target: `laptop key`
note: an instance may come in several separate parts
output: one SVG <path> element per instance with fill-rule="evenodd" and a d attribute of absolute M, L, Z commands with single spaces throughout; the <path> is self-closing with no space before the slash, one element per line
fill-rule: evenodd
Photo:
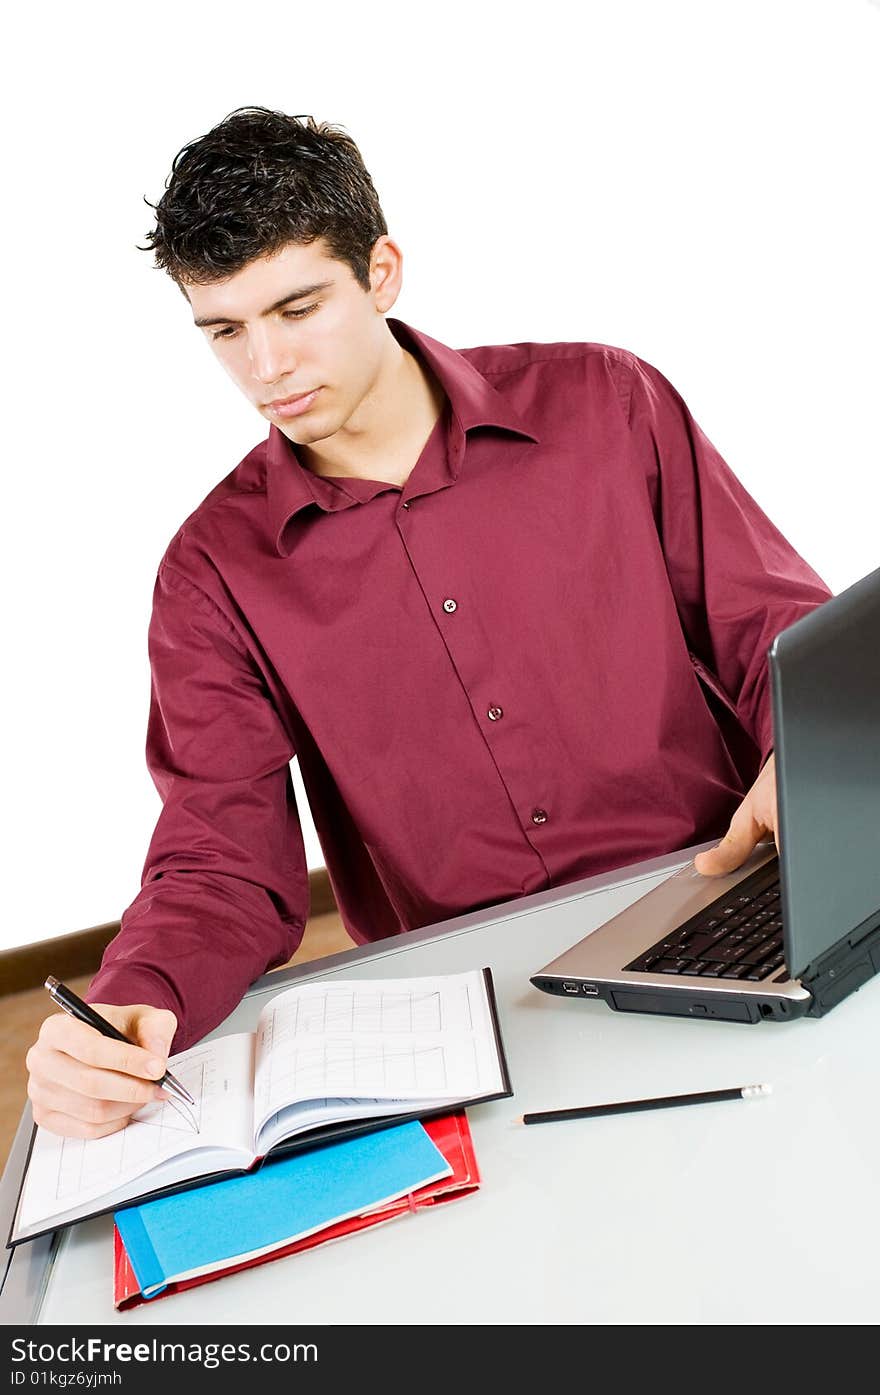
<path fill-rule="evenodd" d="M 759 980 L 783 965 L 779 908 L 779 889 L 766 886 L 748 896 L 742 892 L 730 896 L 723 906 L 715 905 L 683 929 L 669 933 L 625 967 L 630 971 L 679 975 L 739 978 L 753 975 Z"/>
<path fill-rule="evenodd" d="M 742 958 L 747 955 L 747 948 L 740 944 L 721 944 L 706 951 L 705 956 L 706 960 L 728 963 Z"/>
<path fill-rule="evenodd" d="M 691 956 L 695 958 L 703 958 L 714 945 L 717 941 L 715 936 L 701 935 L 695 937 L 688 942 L 688 951 Z"/>
<path fill-rule="evenodd" d="M 754 931 L 746 937 L 744 943 L 750 948 L 758 947 L 766 943 L 767 937 L 762 931 Z"/>
<path fill-rule="evenodd" d="M 745 962 L 756 965 L 766 960 L 773 950 L 773 946 L 766 943 L 746 950 L 742 957 Z"/>
<path fill-rule="evenodd" d="M 655 953 L 649 952 L 631 963 L 625 966 L 625 970 L 644 972 L 650 971 L 659 960 L 660 956 Z"/>

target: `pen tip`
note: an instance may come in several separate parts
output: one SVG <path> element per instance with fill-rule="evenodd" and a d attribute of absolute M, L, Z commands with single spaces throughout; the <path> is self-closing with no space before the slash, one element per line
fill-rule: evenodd
<path fill-rule="evenodd" d="M 742 1091 L 743 1098 L 749 1098 L 767 1095 L 772 1092 L 772 1085 L 765 1083 L 756 1085 L 744 1087 Z"/>
<path fill-rule="evenodd" d="M 48 991 L 58 987 L 60 981 L 55 977 L 50 975 L 45 979 L 44 986 Z"/>

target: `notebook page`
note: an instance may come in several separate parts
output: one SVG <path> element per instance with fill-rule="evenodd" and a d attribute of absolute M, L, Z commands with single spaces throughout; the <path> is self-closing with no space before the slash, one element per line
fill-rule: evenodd
<path fill-rule="evenodd" d="M 258 1131 L 275 1114 L 291 1104 L 315 1102 L 306 1112 L 310 1123 L 319 1123 L 325 1106 L 334 1118 L 385 1113 L 388 1101 L 437 1103 L 479 1097 L 502 1087 L 494 1029 L 481 970 L 462 974 L 394 980 L 351 980 L 301 985 L 278 995 L 265 1006 L 258 1022 L 255 1079 L 255 1116 Z"/>
<path fill-rule="evenodd" d="M 147 1103 L 123 1129 L 99 1139 L 64 1138 L 41 1128 L 37 1129 L 19 1209 L 16 1231 L 28 1230 L 54 1218 L 89 1212 L 89 1204 L 124 1193 L 133 1195 L 166 1184 L 163 1166 L 185 1154 L 200 1155 L 190 1168 L 173 1167 L 173 1181 L 216 1166 L 207 1153 L 214 1150 L 231 1151 L 226 1166 L 247 1166 L 252 1152 L 252 1098 L 254 1035 L 232 1034 L 196 1046 L 169 1059 L 170 1069 L 196 1100 L 189 1119 L 180 1102 L 159 1101 Z"/>

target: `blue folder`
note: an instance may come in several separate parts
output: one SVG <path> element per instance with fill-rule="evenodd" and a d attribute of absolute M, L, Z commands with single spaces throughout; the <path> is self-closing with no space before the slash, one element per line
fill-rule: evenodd
<path fill-rule="evenodd" d="M 268 1161 L 252 1172 L 119 1210 L 113 1215 L 143 1296 L 154 1297 L 177 1277 L 194 1270 L 213 1269 L 256 1250 L 278 1246 L 375 1207 L 451 1172 L 449 1163 L 418 1121 L 412 1121 Z"/>

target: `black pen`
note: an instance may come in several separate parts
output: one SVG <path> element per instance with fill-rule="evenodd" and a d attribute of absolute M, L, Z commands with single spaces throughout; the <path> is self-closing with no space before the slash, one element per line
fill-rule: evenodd
<path fill-rule="evenodd" d="M 646 1110 L 736 1099 L 748 1099 L 768 1094 L 772 1091 L 770 1084 L 761 1084 L 672 1096 L 529 1113 L 522 1116 L 521 1123 L 532 1124 Z"/>
<path fill-rule="evenodd" d="M 138 1045 L 122 1033 L 56 978 L 50 975 L 45 981 L 45 987 L 56 1004 L 74 1018 L 94 1028 L 107 1037 L 131 1045 Z M 170 1072 L 166 1071 L 162 1078 L 154 1082 L 190 1105 L 195 1105 L 195 1100 L 186 1089 Z"/>

